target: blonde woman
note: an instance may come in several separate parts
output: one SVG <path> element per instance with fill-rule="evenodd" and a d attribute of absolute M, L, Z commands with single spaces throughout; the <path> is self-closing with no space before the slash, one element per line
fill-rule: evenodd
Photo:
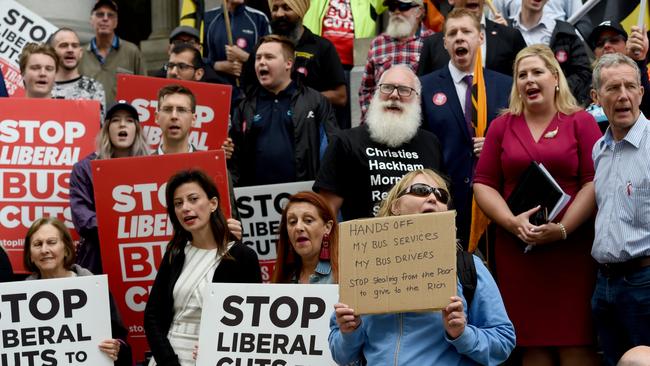
<path fill-rule="evenodd" d="M 70 202 L 72 214 L 72 220 L 76 230 L 81 235 L 77 263 L 95 274 L 103 273 L 100 254 L 91 166 L 91 161 L 97 159 L 107 159 L 149 155 L 149 150 L 144 138 L 137 111 L 134 107 L 125 102 L 119 102 L 114 104 L 107 110 L 106 117 L 97 139 L 97 152 L 91 154 L 74 165 L 70 179 Z"/>
<path fill-rule="evenodd" d="M 591 156 L 592 147 L 601 134 L 593 117 L 578 107 L 554 54 L 547 46 L 535 45 L 524 49 L 517 55 L 509 108 L 491 124 L 477 167 L 474 183 L 474 194 L 480 207 L 497 225 L 495 249 L 496 277 L 508 312 L 517 332 L 517 345 L 523 348 L 523 365 L 554 365 L 558 359 L 561 365 L 590 365 L 596 363 L 596 355 L 592 346 L 594 337 L 590 316 L 590 299 L 594 284 L 596 269 L 590 254 L 593 235 L 593 224 L 590 219 L 595 209 L 593 178 L 594 166 Z M 523 173 L 533 161 L 543 164 L 567 194 L 571 195 L 571 201 L 555 220 L 542 225 L 533 225 L 530 219 L 540 208 L 534 208 L 515 217 L 506 203 Z M 529 245 L 533 250 L 524 251 Z"/>

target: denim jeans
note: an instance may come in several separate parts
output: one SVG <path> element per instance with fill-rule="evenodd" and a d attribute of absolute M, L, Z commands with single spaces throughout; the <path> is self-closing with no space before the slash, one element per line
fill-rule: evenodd
<path fill-rule="evenodd" d="M 600 344 L 602 348 L 608 365 L 615 365 L 623 354 L 630 348 L 640 345 L 650 345 L 650 267 L 645 267 L 624 275 L 607 277 L 599 270 L 596 286 L 592 299 L 592 310 Z"/>

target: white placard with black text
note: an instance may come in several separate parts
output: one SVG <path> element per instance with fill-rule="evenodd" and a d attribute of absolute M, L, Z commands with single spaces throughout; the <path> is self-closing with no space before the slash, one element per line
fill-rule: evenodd
<path fill-rule="evenodd" d="M 329 322 L 333 312 L 333 306 L 338 300 L 338 285 L 264 284 L 237 284 L 211 283 L 206 289 L 201 322 L 197 366 L 256 365 L 277 365 L 296 366 L 300 365 L 321 366 L 335 365 L 330 353 L 328 344 Z"/>

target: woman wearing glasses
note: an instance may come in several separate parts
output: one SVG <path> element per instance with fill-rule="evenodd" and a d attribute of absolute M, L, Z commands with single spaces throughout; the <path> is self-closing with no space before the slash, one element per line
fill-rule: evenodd
<path fill-rule="evenodd" d="M 486 215 L 497 224 L 495 251 L 496 274 L 506 307 L 517 331 L 517 345 L 523 348 L 523 365 L 553 365 L 558 360 L 561 365 L 588 365 L 597 363 L 592 347 L 594 336 L 591 321 L 590 300 L 595 280 L 596 266 L 590 255 L 593 236 L 593 223 L 590 219 L 594 212 L 595 202 L 593 182 L 594 166 L 591 155 L 594 143 L 601 135 L 593 117 L 578 107 L 553 52 L 547 46 L 535 45 L 524 49 L 516 56 L 514 78 L 508 111 L 492 122 L 477 167 L 474 184 L 474 191 L 477 202 Z M 553 221 L 540 225 L 532 225 L 530 218 L 540 210 L 539 206 L 515 216 L 506 203 L 522 175 L 532 161 L 542 163 L 571 199 L 568 205 Z"/>
<path fill-rule="evenodd" d="M 416 312 L 358 316 L 345 304 L 335 304 L 335 322 L 331 323 L 329 342 L 333 358 L 339 365 L 348 364 L 364 358 L 368 365 L 476 365 L 499 365 L 507 359 L 515 345 L 514 328 L 507 315 L 498 289 L 488 270 L 478 258 L 474 257 L 477 277 L 477 285 L 472 302 L 468 305 L 464 297 L 462 285 L 458 283 L 458 296 L 452 296 L 447 307 L 440 312 Z M 393 216 L 447 211 L 450 198 L 445 180 L 431 170 L 423 169 L 408 173 L 391 189 L 379 212 L 379 216 Z"/>
<path fill-rule="evenodd" d="M 97 159 L 107 159 L 149 155 L 149 150 L 144 138 L 136 109 L 128 103 L 118 102 L 111 106 L 107 111 L 105 119 L 97 139 L 97 150 L 74 165 L 70 178 L 70 203 L 73 223 L 81 238 L 78 250 L 77 263 L 95 274 L 103 273 L 100 253 L 91 165 L 91 161 Z"/>
<path fill-rule="evenodd" d="M 282 213 L 277 246 L 277 257 L 271 282 L 276 283 L 317 283 L 328 284 L 337 283 L 338 253 L 338 238 L 336 218 L 327 202 L 317 193 L 305 191 L 297 193 L 291 196 Z"/>

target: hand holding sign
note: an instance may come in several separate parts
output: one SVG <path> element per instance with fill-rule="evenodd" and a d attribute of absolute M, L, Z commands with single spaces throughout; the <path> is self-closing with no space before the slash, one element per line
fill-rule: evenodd
<path fill-rule="evenodd" d="M 343 333 L 348 333 L 352 332 L 358 328 L 361 324 L 361 320 L 360 316 L 354 314 L 354 309 L 352 309 L 345 304 L 341 303 L 338 303 L 334 305 L 336 320 L 340 330 Z"/>

